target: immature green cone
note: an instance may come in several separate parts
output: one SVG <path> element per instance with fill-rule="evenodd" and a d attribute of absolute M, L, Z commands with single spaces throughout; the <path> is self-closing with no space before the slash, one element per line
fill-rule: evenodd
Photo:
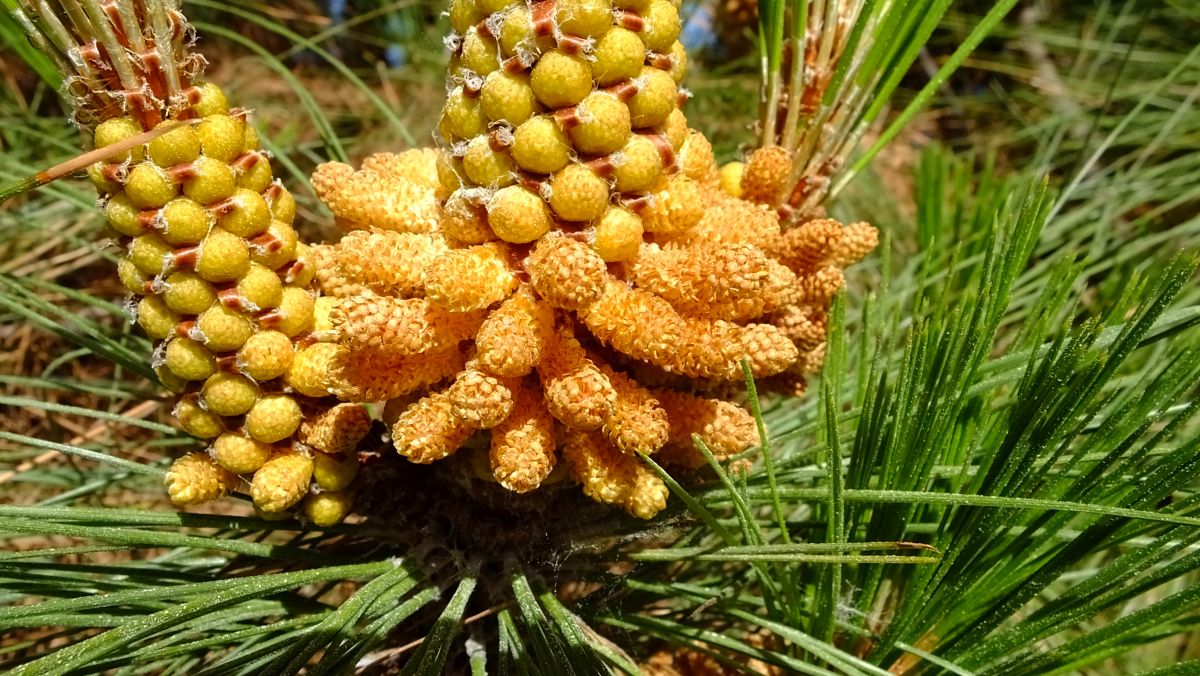
<path fill-rule="evenodd" d="M 112 23 L 93 40 L 96 24 L 74 24 L 84 16 L 40 3 L 33 12 L 44 27 L 56 24 L 78 41 L 66 56 L 83 56 L 81 72 L 67 74 L 86 93 L 76 97 L 80 120 L 94 125 L 92 140 L 97 149 L 127 142 L 145 132 L 170 129 L 90 167 L 88 174 L 100 193 L 109 232 L 124 252 L 117 265 L 135 320 L 156 343 L 153 366 L 165 386 L 181 395 L 174 411 L 184 431 L 213 441 L 207 466 L 191 455 L 179 461 L 169 482 L 172 501 L 194 505 L 218 497 L 237 482 L 213 479 L 233 474 L 255 475 L 274 455 L 297 452 L 294 439 L 307 411 L 324 411 L 333 401 L 320 402 L 329 394 L 309 384 L 301 394 L 287 380 L 297 352 L 310 343 L 315 324 L 314 256 L 292 226 L 297 209 L 293 197 L 274 176 L 245 110 L 231 108 L 221 88 L 210 82 L 193 82 L 203 60 L 188 54 L 179 38 L 189 30 L 182 15 L 160 3 L 131 4 L 126 11 L 107 15 Z M 278 512 L 297 504 L 308 489 L 289 485 L 285 491 L 258 490 L 273 496 L 269 511 Z M 109 68 L 120 82 L 89 77 L 98 69 Z M 366 431 L 359 425 L 356 439 L 340 436 L 341 447 L 352 447 Z"/>
<path fill-rule="evenodd" d="M 595 248 L 606 261 L 624 260 L 636 255 L 636 247 L 618 245 L 612 238 L 640 238 L 642 230 L 683 230 L 695 224 L 699 211 L 664 214 L 654 204 L 674 192 L 699 190 L 687 176 L 675 175 L 676 157 L 687 135 L 687 123 L 677 105 L 684 96 L 678 86 L 686 70 L 687 53 L 677 39 L 681 27 L 677 9 L 669 0 L 613 3 L 609 0 L 555 0 L 539 3 L 456 0 L 451 4 L 452 44 L 457 48 L 447 78 L 452 88 L 438 126 L 463 184 L 451 197 L 446 209 L 483 207 L 491 237 L 518 244 L 534 241 L 553 228 L 555 220 L 584 227 L 594 224 Z M 623 219 L 618 233 L 597 222 L 608 214 L 608 220 Z"/>
<path fill-rule="evenodd" d="M 303 392 L 295 393 L 287 375 L 314 326 L 315 293 L 310 287 L 315 267 L 308 248 L 292 228 L 296 205 L 284 186 L 273 180 L 268 160 L 258 149 L 257 138 L 241 111 L 230 111 L 221 89 L 207 82 L 199 86 L 192 109 L 200 118 L 199 124 L 181 126 L 157 138 L 119 164 L 109 163 L 93 174 L 116 179 L 97 187 L 107 191 L 106 213 L 110 227 L 125 244 L 128 257 L 122 261 L 123 281 L 136 300 L 137 322 L 157 341 L 155 368 L 170 389 L 197 394 L 191 401 L 206 415 L 182 415 L 179 421 L 186 431 L 205 438 L 220 430 L 212 452 L 217 463 L 230 472 L 255 474 L 272 451 L 289 447 L 303 420 L 309 397 L 327 395 L 306 381 Z M 100 122 L 94 135 L 99 148 L 141 131 L 132 119 L 122 117 Z M 285 510 L 304 496 L 291 487 L 285 491 L 258 490 L 255 495 L 273 495 L 269 511 Z M 363 426 L 355 439 L 342 438 L 339 443 L 352 447 L 366 433 Z M 244 440 L 235 453 L 230 438 Z M 282 506 L 280 495 L 292 500 Z"/>

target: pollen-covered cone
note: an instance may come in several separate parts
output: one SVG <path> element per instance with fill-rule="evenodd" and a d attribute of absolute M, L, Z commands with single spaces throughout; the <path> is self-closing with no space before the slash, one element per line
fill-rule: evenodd
<path fill-rule="evenodd" d="M 256 495 L 275 494 L 267 512 L 291 508 L 307 491 L 308 484 L 289 486 L 283 501 L 260 473 L 293 449 L 293 437 L 309 414 L 329 409 L 328 390 L 298 392 L 287 381 L 297 356 L 313 339 L 316 301 L 314 252 L 293 229 L 297 203 L 285 187 L 273 178 L 271 166 L 245 110 L 232 107 L 218 85 L 196 80 L 204 61 L 176 38 L 190 31 L 182 14 L 162 6 L 135 4 L 88 20 L 71 2 L 59 9 L 50 1 L 37 6 L 38 22 L 56 22 L 59 41 L 74 40 L 87 68 L 111 70 L 113 77 L 88 78 L 85 73 L 69 74 L 75 85 L 78 119 L 91 129 L 95 148 L 125 147 L 93 165 L 88 173 L 100 193 L 108 234 L 119 246 L 118 274 L 128 293 L 133 320 L 156 342 L 152 365 L 164 386 L 180 395 L 174 412 L 182 429 L 211 443 L 208 455 L 191 454 L 178 459 L 167 477 L 168 494 L 180 506 L 213 500 L 241 485 L 256 486 Z M 93 39 L 97 19 L 120 23 L 103 27 L 124 49 L 100 50 Z"/>
<path fill-rule="evenodd" d="M 436 231 L 440 220 L 440 208 L 435 197 L 438 180 L 436 164 L 438 155 L 430 149 L 397 155 L 386 153 L 374 155 L 358 171 L 342 163 L 328 163 L 320 165 L 312 178 L 314 190 L 333 212 L 344 229 L 351 230 L 368 228 L 399 233 L 421 234 Z"/>
<path fill-rule="evenodd" d="M 819 365 L 828 300 L 845 283 L 840 270 L 870 250 L 874 229 L 831 222 L 785 231 L 776 209 L 740 198 L 742 174 L 717 169 L 708 139 L 687 127 L 679 86 L 688 58 L 678 42 L 678 9 L 668 0 L 613 4 L 610 0 L 551 0 L 536 3 L 453 0 L 450 10 L 452 56 L 442 117 L 440 159 L 431 162 L 423 149 L 369 157 L 359 169 L 333 163 L 319 168 L 313 183 L 343 225 L 356 230 L 322 253 L 322 283 L 343 297 L 328 316 L 339 351 L 331 390 L 351 401 L 388 401 L 384 413 L 397 452 L 416 463 L 435 463 L 470 445 L 472 466 L 512 492 L 534 492 L 559 464 L 594 499 L 647 519 L 666 507 L 667 489 L 640 456 L 653 455 L 659 464 L 698 468 L 704 459 L 690 444 L 695 434 L 721 459 L 758 443 L 758 426 L 737 398 L 745 364 L 763 382 L 794 382 Z M 422 220 L 432 204 L 441 209 L 438 224 Z"/>

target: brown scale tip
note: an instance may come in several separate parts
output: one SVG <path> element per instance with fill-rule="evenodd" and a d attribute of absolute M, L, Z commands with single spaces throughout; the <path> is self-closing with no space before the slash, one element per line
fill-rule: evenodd
<path fill-rule="evenodd" d="M 282 249 L 284 245 L 284 241 L 271 232 L 265 232 L 249 240 L 250 245 L 268 253 L 273 253 Z"/>
<path fill-rule="evenodd" d="M 236 175 L 240 175 L 252 169 L 261 161 L 265 161 L 265 156 L 261 153 L 257 151 L 250 151 L 243 154 L 230 163 L 230 167 Z"/>
<path fill-rule="evenodd" d="M 564 131 L 568 131 L 580 125 L 582 121 L 578 114 L 577 105 L 572 107 L 562 108 L 554 111 L 551 115 L 560 128 Z"/>
<path fill-rule="evenodd" d="M 646 65 L 663 70 L 668 70 L 673 66 L 673 61 L 671 55 L 654 52 L 648 52 L 645 61 Z"/>
<path fill-rule="evenodd" d="M 221 372 L 230 373 L 241 373 L 242 370 L 239 364 L 239 358 L 237 353 L 219 356 L 215 359 L 216 369 Z"/>
<path fill-rule="evenodd" d="M 612 154 L 590 159 L 583 164 L 600 177 L 607 179 L 613 175 L 618 165 Z"/>
<path fill-rule="evenodd" d="M 654 134 L 644 134 L 654 145 L 658 152 L 664 167 L 674 167 L 676 164 L 676 153 L 669 138 L 665 134 L 658 133 Z"/>
<path fill-rule="evenodd" d="M 627 104 L 639 91 L 639 87 L 632 79 L 606 88 L 604 90 L 614 95 L 620 101 Z"/>
<path fill-rule="evenodd" d="M 592 47 L 592 42 L 586 38 L 572 35 L 562 34 L 557 39 L 557 45 L 559 49 L 565 53 L 573 55 L 579 55 L 588 52 Z"/>
<path fill-rule="evenodd" d="M 555 0 L 538 0 L 532 4 L 531 13 L 533 28 L 533 33 L 535 37 L 544 37 L 551 36 L 555 32 L 556 26 L 554 18 L 555 10 Z"/>
<path fill-rule="evenodd" d="M 170 254 L 170 266 L 176 268 L 182 268 L 191 269 L 196 266 L 199 256 L 200 246 L 191 246 L 177 249 Z"/>
<path fill-rule="evenodd" d="M 501 62 L 501 70 L 511 75 L 517 75 L 522 74 L 528 71 L 531 65 L 527 56 L 522 54 L 518 54 L 508 58 Z"/>
<path fill-rule="evenodd" d="M 111 163 L 105 165 L 101 171 L 101 174 L 105 180 L 119 184 L 123 184 L 128 178 L 129 168 L 125 163 Z"/>
<path fill-rule="evenodd" d="M 226 308 L 243 312 L 253 312 L 259 309 L 251 305 L 240 293 L 237 288 L 231 287 L 220 290 L 217 294 L 219 302 Z"/>
<path fill-rule="evenodd" d="M 643 30 L 645 26 L 645 19 L 635 12 L 628 10 L 614 10 L 614 22 L 616 26 L 635 32 L 639 32 Z"/>
<path fill-rule="evenodd" d="M 231 197 L 219 201 L 209 205 L 206 208 L 209 213 L 215 217 L 220 217 L 228 215 L 238 208 L 238 202 Z M 152 218 L 155 212 L 150 212 Z M 139 213 L 139 218 L 143 215 Z M 274 183 L 272 187 L 276 187 Z"/>

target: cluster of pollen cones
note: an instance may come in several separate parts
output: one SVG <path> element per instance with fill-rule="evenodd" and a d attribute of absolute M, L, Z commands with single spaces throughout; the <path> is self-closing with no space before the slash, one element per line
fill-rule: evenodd
<path fill-rule="evenodd" d="M 347 233 L 339 243 L 315 247 L 318 283 L 325 295 L 337 298 L 327 336 L 331 394 L 344 401 L 387 401 L 383 415 L 398 453 L 416 463 L 433 463 L 457 452 L 469 453 L 477 475 L 518 493 L 569 477 L 590 497 L 648 519 L 666 506 L 667 487 L 638 455 L 651 455 L 660 465 L 694 468 L 706 462 L 692 440 L 698 436 L 718 459 L 746 450 L 760 438 L 754 419 L 738 402 L 744 364 L 765 385 L 797 394 L 822 361 L 829 299 L 843 286 L 843 270 L 877 245 L 874 227 L 822 219 L 782 224 L 776 205 L 790 166 L 778 167 L 774 153 L 756 153 L 748 164 L 717 168 L 708 139 L 687 127 L 677 83 L 686 66 L 676 7 L 667 1 L 550 0 L 532 5 L 504 0 L 456 0 L 451 7 L 454 49 L 438 148 L 368 156 L 359 169 L 340 163 L 323 164 L 313 176 L 313 186 Z"/>
<path fill-rule="evenodd" d="M 187 123 L 92 168 L 114 235 L 126 250 L 121 276 L 138 304 L 138 321 L 160 343 L 154 366 L 181 395 L 176 412 L 185 430 L 212 441 L 208 452 L 181 457 L 167 476 L 172 500 L 193 505 L 246 486 L 263 516 L 283 515 L 299 504 L 316 523 L 335 523 L 350 511 L 359 447 L 371 423 L 366 404 L 376 403 L 398 454 L 423 465 L 468 452 L 475 475 L 519 494 L 569 479 L 593 499 L 647 519 L 665 508 L 669 490 L 641 455 L 669 469 L 705 465 L 696 437 L 719 459 L 753 447 L 760 434 L 744 404 L 744 368 L 765 388 L 797 395 L 822 362 L 829 302 L 844 283 L 843 270 L 875 248 L 877 231 L 867 224 L 801 217 L 782 207 L 792 166 L 786 153 L 760 149 L 747 162 L 716 166 L 708 139 L 690 128 L 682 111 L 687 55 L 679 41 L 678 7 L 669 0 L 452 0 L 451 65 L 438 147 L 368 156 L 358 168 L 334 162 L 318 166 L 312 185 L 347 233 L 335 244 L 304 244 L 293 230 L 294 202 L 275 180 L 243 111 L 228 108 L 219 89 L 176 74 L 177 92 L 150 90 L 162 114 L 114 114 L 111 95 L 94 133 L 97 147 L 125 142 L 160 125 Z M 123 23 L 118 37 L 147 51 L 161 35 Z M 166 82 L 144 71 L 143 82 Z"/>

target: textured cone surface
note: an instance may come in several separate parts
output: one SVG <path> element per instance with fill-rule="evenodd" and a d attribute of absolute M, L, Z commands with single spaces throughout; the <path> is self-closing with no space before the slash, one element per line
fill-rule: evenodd
<path fill-rule="evenodd" d="M 363 406 L 352 404 L 339 404 L 325 411 L 308 416 L 299 427 L 297 440 L 323 453 L 337 454 L 351 452 L 366 435 L 370 427 L 370 415 Z"/>
<path fill-rule="evenodd" d="M 450 395 L 445 392 L 438 392 L 420 400 L 401 413 L 392 427 L 393 443 L 400 454 L 419 464 L 425 464 L 440 460 L 455 452 L 473 431 L 472 427 L 455 416 Z"/>
<path fill-rule="evenodd" d="M 314 297 L 309 287 L 316 271 L 314 252 L 300 242 L 292 226 L 296 204 L 286 189 L 273 179 L 267 157 L 258 150 L 258 137 L 243 111 L 231 110 L 221 90 L 210 82 L 193 86 L 189 106 L 159 109 L 162 117 L 198 118 L 200 123 L 177 128 L 122 156 L 124 179 L 100 185 L 106 216 L 128 255 L 119 262 L 122 280 L 135 298 L 139 323 L 158 341 L 162 364 L 155 364 L 164 381 L 179 382 L 186 393 L 174 412 L 187 432 L 214 440 L 215 463 L 204 464 L 193 454 L 180 459 L 169 476 L 168 493 L 179 504 L 197 504 L 220 497 L 239 483 L 232 471 L 248 476 L 261 468 L 273 452 L 282 452 L 303 417 L 299 405 L 287 395 L 265 394 L 282 390 L 300 342 L 314 326 Z M 93 134 L 97 148 L 118 142 L 144 130 L 151 111 L 140 111 L 140 117 L 110 117 L 99 121 Z M 244 424 L 248 436 L 222 434 Z M 307 396 L 327 397 L 326 391 L 309 391 Z"/>
<path fill-rule="evenodd" d="M 609 0 L 557 0 L 548 13 L 525 3 L 511 3 L 498 9 L 480 1 L 451 12 L 458 17 L 481 17 L 479 24 L 457 24 L 457 59 L 449 74 L 453 80 L 470 82 L 481 77 L 477 93 L 469 87 L 456 89 L 447 100 L 439 129 L 451 153 L 464 157 L 463 191 L 510 186 L 518 169 L 545 180 L 546 189 L 522 195 L 542 198 L 557 217 L 566 221 L 591 222 L 600 216 L 609 202 L 631 197 L 674 169 L 673 157 L 631 186 L 632 192 L 616 192 L 606 177 L 627 158 L 620 152 L 635 132 L 657 138 L 669 156 L 672 145 L 666 135 L 666 124 L 680 101 L 674 74 L 685 65 L 686 53 L 673 47 L 680 28 L 677 7 L 663 0 L 647 3 L 644 18 L 624 10 L 616 11 Z M 491 209 L 492 228 L 501 239 L 519 243 L 534 239 L 524 230 L 514 229 L 506 209 Z M 477 25 L 498 26 L 498 43 L 480 35 Z M 341 168 L 321 185 L 347 180 L 353 175 Z M 509 56 L 502 66 L 490 58 L 499 51 Z M 500 142 L 490 130 L 507 130 Z M 640 30 L 626 28 L 622 24 L 640 26 Z M 482 46 L 488 58 L 480 58 Z"/>
<path fill-rule="evenodd" d="M 276 456 L 267 462 L 255 472 L 252 480 L 250 493 L 256 507 L 266 512 L 283 512 L 298 503 L 308 492 L 313 472 L 313 460 L 302 453 L 287 453 Z"/>
<path fill-rule="evenodd" d="M 490 468 L 496 481 L 506 488 L 515 492 L 524 493 L 538 488 L 555 467 L 556 461 L 554 422 L 536 392 L 527 385 L 523 384 L 515 388 L 513 410 L 505 420 L 493 429 L 490 450 Z"/>
<path fill-rule="evenodd" d="M 191 453 L 176 460 L 169 469 L 164 479 L 168 494 L 172 502 L 180 506 L 201 504 L 214 500 L 223 496 L 237 484 L 236 476 L 221 467 L 207 455 L 198 453 Z"/>
<path fill-rule="evenodd" d="M 696 396 L 671 390 L 659 389 L 652 392 L 665 411 L 669 424 L 669 442 L 662 455 L 664 461 L 693 468 L 705 465 L 706 459 L 693 444 L 693 435 L 698 436 L 708 447 L 718 459 L 743 451 L 760 440 L 754 418 L 744 409 L 730 402 Z"/>

